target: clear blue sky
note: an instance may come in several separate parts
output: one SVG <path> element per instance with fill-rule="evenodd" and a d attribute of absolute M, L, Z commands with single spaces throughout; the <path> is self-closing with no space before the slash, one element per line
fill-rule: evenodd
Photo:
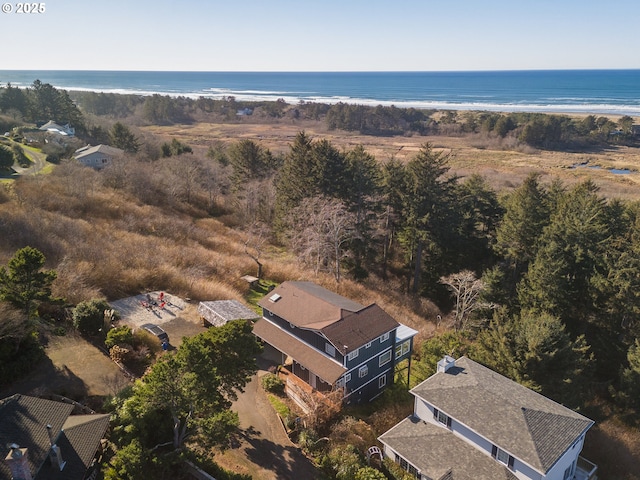
<path fill-rule="evenodd" d="M 622 0 L 610 2 L 587 0 L 323 0 L 181 0 L 50 0 L 44 2 L 46 11 L 41 14 L 0 13 L 0 69 L 167 70 L 232 71 L 394 71 L 631 68 L 640 69 L 640 0 Z M 18 2 L 7 2 L 15 9 Z"/>

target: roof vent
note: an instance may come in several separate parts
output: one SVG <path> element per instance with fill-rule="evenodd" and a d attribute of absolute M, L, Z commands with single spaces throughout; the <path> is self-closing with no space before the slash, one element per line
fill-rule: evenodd
<path fill-rule="evenodd" d="M 275 293 L 269 297 L 269 300 L 274 303 L 281 299 L 282 298 L 280 294 Z"/>
<path fill-rule="evenodd" d="M 455 365 L 455 359 L 450 356 L 446 355 L 446 356 L 439 361 L 438 360 L 437 367 L 437 371 L 438 373 L 443 372 L 443 373 L 448 371 L 449 369 Z"/>

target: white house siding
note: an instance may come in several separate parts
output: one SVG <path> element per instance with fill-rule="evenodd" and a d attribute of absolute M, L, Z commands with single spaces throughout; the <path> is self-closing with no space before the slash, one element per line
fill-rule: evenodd
<path fill-rule="evenodd" d="M 111 162 L 111 158 L 101 153 L 97 152 L 92 154 L 87 155 L 79 159 L 80 162 L 86 166 L 97 168 L 102 168 L 107 166 Z"/>
<path fill-rule="evenodd" d="M 452 418 L 450 430 L 457 436 L 484 453 L 489 457 L 492 453 L 493 443 L 478 434 L 459 422 Z M 514 463 L 512 472 L 520 479 L 525 480 L 551 480 L 553 477 L 545 477 L 529 466 L 514 457 Z M 415 396 L 416 401 L 414 408 L 416 416 L 425 421 L 444 428 L 443 424 L 438 421 L 434 418 L 434 406 Z M 563 480 L 563 476 L 565 465 L 558 480 Z M 497 446 L 508 452 L 508 446 Z M 552 480 L 556 480 L 554 476 Z M 578 447 L 575 448 L 579 451 Z"/>
<path fill-rule="evenodd" d="M 576 463 L 583 446 L 584 438 L 583 434 L 578 441 L 571 447 L 564 454 L 549 471 L 547 475 L 541 478 L 545 480 L 563 480 L 565 470 L 571 465 Z M 569 477 L 573 479 L 573 476 Z"/>

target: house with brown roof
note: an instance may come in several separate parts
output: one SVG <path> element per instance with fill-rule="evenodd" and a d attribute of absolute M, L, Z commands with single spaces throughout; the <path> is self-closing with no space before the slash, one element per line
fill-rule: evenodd
<path fill-rule="evenodd" d="M 411 390 L 414 397 L 414 413 L 380 436 L 379 440 L 384 446 L 384 455 L 395 461 L 416 478 L 422 480 L 596 480 L 597 467 L 580 456 L 586 433 L 595 422 L 465 357 L 456 360 L 447 356 L 439 362 L 436 373 Z"/>
<path fill-rule="evenodd" d="M 77 409 L 77 405 L 17 394 L 10 397 L 0 400 L 0 480 L 83 480 L 95 477 L 96 468 L 95 459 L 109 424 L 109 415 L 91 414 L 74 414 Z"/>
<path fill-rule="evenodd" d="M 281 284 L 259 302 L 264 314 L 254 325 L 254 333 L 266 344 L 266 348 L 277 355 L 281 363 L 292 374 L 315 390 L 322 392 L 328 392 L 340 389 L 344 403 L 358 403 L 374 399 L 384 391 L 385 387 L 393 382 L 394 367 L 397 363 L 410 357 L 416 331 L 399 323 L 376 304 L 365 306 L 328 290 L 312 282 L 289 281 Z"/>

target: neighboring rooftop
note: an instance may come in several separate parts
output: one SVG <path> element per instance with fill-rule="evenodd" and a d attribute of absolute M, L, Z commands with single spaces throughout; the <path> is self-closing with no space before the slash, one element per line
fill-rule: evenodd
<path fill-rule="evenodd" d="M 113 147 L 106 145 L 101 144 L 96 146 L 87 146 L 79 149 L 75 151 L 74 157 L 79 160 L 86 156 L 96 153 L 101 153 L 110 156 L 117 156 L 121 155 L 125 152 L 118 148 Z"/>
<path fill-rule="evenodd" d="M 75 405 L 17 394 L 0 401 L 0 456 L 4 459 L 9 451 L 8 444 L 15 444 L 28 449 L 28 461 L 30 469 L 35 480 L 55 480 L 60 479 L 81 480 L 90 464 L 109 423 L 109 415 L 85 415 L 71 416 Z M 62 473 L 45 462 L 50 448 L 50 440 L 46 425 L 51 425 L 51 435 L 61 449 L 62 457 L 67 463 Z M 0 460 L 0 480 L 11 480 L 11 474 L 7 465 Z"/>
<path fill-rule="evenodd" d="M 448 430 L 421 420 L 414 416 L 410 416 L 382 435 L 379 439 L 395 451 L 401 452 L 402 456 L 423 474 L 434 480 L 446 479 L 461 480 L 517 480 L 516 476 L 511 473 L 505 466 L 497 462 L 491 457 L 483 453 L 456 436 Z M 455 462 L 451 461 L 454 455 Z"/>
<path fill-rule="evenodd" d="M 438 372 L 411 390 L 412 393 L 502 448 L 540 472 L 546 473 L 573 443 L 593 425 L 593 421 L 465 357 L 461 357 L 445 372 Z"/>
<path fill-rule="evenodd" d="M 208 301 L 200 302 L 198 309 L 198 313 L 206 320 L 213 325 L 218 326 L 222 325 L 230 321 L 237 320 L 253 320 L 261 317 L 257 313 L 236 300 L 219 300 L 217 301 Z"/>

